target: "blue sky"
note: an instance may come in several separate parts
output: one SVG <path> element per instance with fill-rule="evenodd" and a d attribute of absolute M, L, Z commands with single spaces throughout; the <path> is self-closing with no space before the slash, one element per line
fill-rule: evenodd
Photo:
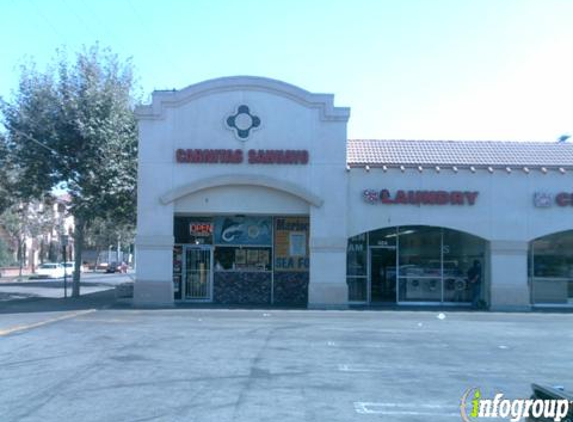
<path fill-rule="evenodd" d="M 19 63 L 32 57 L 42 69 L 53 57 L 57 47 L 66 46 L 70 53 L 97 41 L 125 58 L 133 58 L 143 93 L 148 94 L 154 89 L 180 88 L 207 79 L 238 74 L 264 76 L 283 80 L 313 92 L 334 93 L 336 105 L 352 107 L 348 136 L 354 138 L 531 140 L 554 141 L 561 133 L 573 133 L 573 0 L 391 0 L 354 1 L 318 0 L 264 1 L 182 0 L 178 1 L 98 0 L 3 0 L 0 6 L 0 36 L 3 42 L 0 64 L 0 95 L 7 97 L 17 87 Z"/>

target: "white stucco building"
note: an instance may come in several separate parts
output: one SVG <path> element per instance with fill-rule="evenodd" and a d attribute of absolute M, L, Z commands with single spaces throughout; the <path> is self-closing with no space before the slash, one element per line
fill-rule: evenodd
<path fill-rule="evenodd" d="M 279 81 L 255 77 L 229 77 L 203 82 L 178 91 L 154 91 L 152 104 L 137 108 L 140 129 L 137 240 L 138 263 L 134 303 L 141 306 L 169 305 L 179 301 L 198 301 L 229 304 L 298 305 L 313 307 L 345 307 L 355 305 L 487 305 L 492 309 L 527 309 L 533 306 L 570 306 L 573 302 L 573 144 L 486 142 L 445 142 L 378 140 L 347 140 L 346 129 L 350 108 L 334 107 L 332 95 L 314 94 Z"/>

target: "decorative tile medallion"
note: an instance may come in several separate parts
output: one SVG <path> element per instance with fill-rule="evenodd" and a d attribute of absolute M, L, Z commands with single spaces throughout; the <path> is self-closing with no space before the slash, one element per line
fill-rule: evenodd
<path fill-rule="evenodd" d="M 258 129 L 261 124 L 261 119 L 257 116 L 251 113 L 250 108 L 246 105 L 243 104 L 238 107 L 235 113 L 227 117 L 225 121 L 227 128 L 233 130 L 237 138 L 242 141 L 246 141 L 249 137 L 252 131 Z"/>

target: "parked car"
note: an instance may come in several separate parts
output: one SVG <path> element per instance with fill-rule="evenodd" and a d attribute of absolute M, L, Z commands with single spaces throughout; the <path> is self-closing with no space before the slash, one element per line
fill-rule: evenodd
<path fill-rule="evenodd" d="M 65 269 L 63 265 L 59 263 L 44 263 L 37 268 L 34 275 L 34 278 L 63 278 L 64 276 Z"/>
<path fill-rule="evenodd" d="M 121 265 L 116 262 L 111 262 L 107 267 L 105 271 L 105 273 L 114 273 L 119 272 L 121 271 L 120 266 Z"/>
<path fill-rule="evenodd" d="M 105 271 L 107 273 L 117 273 L 115 272 L 122 273 L 126 273 L 128 269 L 128 265 L 124 262 L 113 262 L 109 265 L 108 265 Z"/>
<path fill-rule="evenodd" d="M 65 268 L 66 272 L 66 275 L 71 276 L 73 275 L 75 266 L 75 262 L 71 261 L 69 261 L 64 263 Z M 83 273 L 84 271 L 83 266 L 80 266 L 80 273 Z"/>
<path fill-rule="evenodd" d="M 532 392 L 531 400 L 561 400 L 568 401 L 569 405 L 564 419 L 560 419 L 564 422 L 569 422 L 573 421 L 573 398 L 573 393 L 566 391 L 562 386 L 554 386 L 535 384 L 531 384 Z M 531 416 L 526 419 L 527 422 L 552 422 L 556 419 L 552 417 L 542 417 L 544 416 L 537 417 Z M 553 408 L 554 412 L 555 408 Z"/>

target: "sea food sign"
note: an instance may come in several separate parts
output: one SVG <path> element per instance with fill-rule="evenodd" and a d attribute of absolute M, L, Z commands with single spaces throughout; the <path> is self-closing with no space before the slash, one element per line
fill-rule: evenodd
<path fill-rule="evenodd" d="M 436 205 L 440 206 L 447 205 L 458 205 L 462 206 L 466 205 L 473 206 L 477 199 L 479 192 L 475 191 L 456 191 L 434 190 L 397 190 L 393 192 L 387 189 L 377 190 L 367 189 L 363 191 L 362 197 L 364 201 L 370 204 L 395 205 L 414 205 L 418 206 L 427 205 Z"/>
<path fill-rule="evenodd" d="M 285 271 L 304 272 L 309 270 L 309 256 L 308 249 L 309 227 L 310 225 L 308 217 L 279 217 L 275 219 L 275 235 L 274 240 L 275 248 L 274 267 L 275 271 Z"/>

